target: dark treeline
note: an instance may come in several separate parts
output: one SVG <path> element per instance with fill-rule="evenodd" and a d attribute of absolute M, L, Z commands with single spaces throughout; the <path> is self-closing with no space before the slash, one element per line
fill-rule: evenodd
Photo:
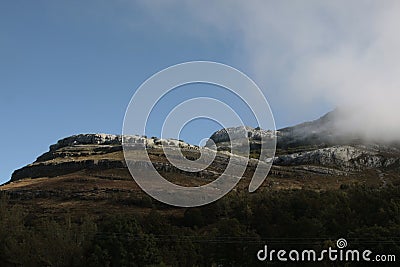
<path fill-rule="evenodd" d="M 318 192 L 301 190 L 294 191 L 262 192 L 253 194 L 233 192 L 217 202 L 198 208 L 185 209 L 184 216 L 165 215 L 164 210 L 169 208 L 154 201 L 152 211 L 145 215 L 105 215 L 101 217 L 80 217 L 70 213 L 56 218 L 48 216 L 39 219 L 26 212 L 3 196 L 0 205 L 0 266 L 250 266 L 266 264 L 257 261 L 256 252 L 266 244 L 273 249 L 313 249 L 320 250 L 333 245 L 338 238 L 345 238 L 352 249 L 369 249 L 375 254 L 394 254 L 400 258 L 400 187 L 390 187 L 379 189 L 374 189 L 363 187 L 352 187 L 337 191 Z M 326 262 L 327 267 L 333 263 Z"/>

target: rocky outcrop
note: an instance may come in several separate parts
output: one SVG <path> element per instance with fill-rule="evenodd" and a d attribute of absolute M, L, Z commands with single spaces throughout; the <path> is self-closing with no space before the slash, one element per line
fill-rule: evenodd
<path fill-rule="evenodd" d="M 35 162 L 15 171 L 12 175 L 11 181 L 14 181 L 27 178 L 50 177 L 55 177 L 84 170 L 95 171 L 102 170 L 123 168 L 127 168 L 122 152 L 122 142 L 123 140 L 121 135 L 103 134 L 79 134 L 59 140 L 56 144 L 50 146 L 49 151 L 38 157 Z M 154 137 L 150 138 L 143 136 L 133 135 L 135 136 L 125 136 L 124 141 L 126 145 L 135 148 L 139 145 L 141 147 L 145 146 L 148 149 L 160 149 L 163 145 L 172 148 L 180 148 L 190 150 L 199 150 L 198 146 L 188 144 L 181 140 L 171 139 L 162 139 Z M 153 162 L 153 166 L 159 171 L 166 172 L 179 172 L 179 170 L 170 164 L 162 162 Z M 214 176 L 213 172 L 207 171 L 200 171 L 202 172 L 192 174 L 189 172 L 189 176 L 194 175 L 198 177 Z M 130 162 L 130 164 L 146 164 L 146 162 Z"/>
<path fill-rule="evenodd" d="M 333 167 L 341 170 L 352 171 L 362 170 L 368 168 L 376 168 L 389 167 L 399 163 L 399 157 L 395 155 L 389 156 L 388 155 L 384 156 L 378 152 L 363 146 L 334 146 L 331 147 L 309 151 L 278 156 L 274 160 L 275 165 L 289 166 L 300 165 L 316 165 Z"/>
<path fill-rule="evenodd" d="M 122 137 L 121 135 L 103 134 L 80 134 L 72 136 L 59 140 L 56 144 L 50 146 L 50 151 L 58 150 L 64 147 L 67 147 L 83 145 L 95 145 L 99 146 L 104 145 L 122 145 L 122 142 L 127 145 L 133 145 L 137 144 L 144 145 L 147 147 L 168 146 L 174 146 L 184 148 L 198 148 L 197 146 L 191 145 L 181 140 L 171 139 L 162 139 L 155 137 L 149 138 L 145 136 L 133 135 L 129 135 Z"/>
<path fill-rule="evenodd" d="M 273 138 L 276 134 L 277 133 L 271 130 L 265 130 L 258 128 L 254 128 L 247 126 L 238 126 L 240 127 L 235 127 L 224 129 L 219 130 L 212 134 L 213 135 L 209 138 L 212 140 L 216 143 L 226 142 L 230 142 L 230 136 L 232 140 L 239 140 L 245 138 L 249 138 L 249 140 L 254 141 L 260 141 L 264 138 L 265 139 L 269 139 Z"/>
<path fill-rule="evenodd" d="M 235 151 L 239 153 L 242 151 L 246 151 L 248 147 L 250 150 L 250 153 L 254 151 L 259 151 L 263 143 L 267 149 L 275 148 L 276 138 L 277 131 L 267 130 L 263 130 L 259 128 L 254 128 L 247 126 L 240 126 L 220 130 L 214 133 L 206 143 L 206 147 L 211 148 L 217 148 L 221 151 Z M 248 146 L 246 145 L 248 141 Z"/>
<path fill-rule="evenodd" d="M 90 144 L 97 145 L 121 145 L 122 141 L 122 137 L 120 135 L 104 134 L 81 134 L 77 135 L 74 135 L 60 140 L 55 144 L 50 146 L 50 151 L 58 150 L 58 149 L 69 146 L 82 145 L 86 145 Z"/>

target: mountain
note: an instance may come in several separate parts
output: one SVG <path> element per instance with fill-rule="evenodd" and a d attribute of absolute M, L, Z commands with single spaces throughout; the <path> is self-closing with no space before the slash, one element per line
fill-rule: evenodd
<path fill-rule="evenodd" d="M 244 136 L 248 137 L 250 145 L 250 154 L 257 157 L 260 152 L 262 139 L 265 144 L 274 143 L 271 138 L 276 137 L 276 156 L 274 159 L 274 166 L 313 166 L 313 168 L 326 167 L 336 170 L 354 172 L 369 169 L 398 169 L 399 165 L 400 152 L 400 148 L 398 144 L 390 144 L 382 142 L 374 142 L 367 140 L 348 129 L 346 130 L 338 129 L 338 125 L 343 125 L 342 121 L 346 119 L 346 113 L 342 110 L 336 109 L 315 120 L 277 130 L 278 131 L 264 130 L 259 128 L 245 127 L 236 127 L 219 130 L 210 137 L 211 140 L 206 145 L 210 147 L 213 145 L 217 147 L 221 150 L 226 150 L 230 151 L 231 146 L 229 135 L 232 139 L 232 146 L 243 143 Z"/>
<path fill-rule="evenodd" d="M 340 121 L 345 119 L 347 113 L 340 109 L 336 109 L 313 121 L 306 122 L 293 126 L 277 130 L 279 134 L 278 143 L 278 147 L 283 148 L 303 146 L 323 146 L 331 145 L 354 144 L 361 143 L 361 138 L 350 131 L 343 131 L 338 128 Z"/>
<path fill-rule="evenodd" d="M 265 244 L 286 247 L 308 244 L 321 249 L 335 242 L 335 238 L 348 237 L 355 247 L 365 245 L 355 240 L 368 241 L 368 248 L 377 253 L 399 253 L 400 205 L 400 151 L 398 146 L 366 141 L 354 135 L 348 136 L 334 127 L 338 112 L 334 111 L 314 121 L 274 131 L 248 127 L 237 127 L 219 130 L 212 135 L 205 148 L 190 145 L 180 140 L 141 136 L 126 137 L 133 149 L 145 146 L 152 164 L 157 171 L 169 181 L 182 186 L 200 186 L 211 182 L 223 173 L 231 158 L 243 159 L 243 143 L 249 141 L 251 158 L 239 183 L 231 192 L 216 202 L 197 208 L 178 208 L 160 203 L 146 194 L 131 177 L 123 153 L 121 136 L 108 134 L 80 134 L 64 138 L 49 147 L 49 151 L 38 157 L 33 163 L 15 171 L 10 181 L 0 187 L 0 266 L 257 266 L 256 254 Z M 163 147 L 175 151 L 179 151 L 194 164 L 202 152 L 216 151 L 216 157 L 209 167 L 199 172 L 180 170 L 169 161 Z M 253 193 L 248 192 L 250 181 L 258 164 L 273 159 L 273 166 L 263 184 Z M 267 149 L 273 150 L 275 136 L 277 140 L 277 154 L 272 158 L 260 158 L 259 150 L 263 140 L 267 142 Z M 139 157 L 134 166 L 148 166 Z M 234 147 L 230 147 L 229 135 Z"/>
<path fill-rule="evenodd" d="M 160 172 L 173 182 L 184 185 L 201 185 L 209 182 L 222 174 L 233 152 L 240 151 L 244 138 L 249 139 L 251 159 L 241 183 L 243 187 L 247 186 L 259 160 L 272 160 L 258 158 L 261 141 L 273 142 L 273 137 L 277 137 L 277 152 L 273 160 L 274 164 L 267 179 L 262 187 L 278 189 L 293 188 L 337 188 L 341 183 L 350 184 L 358 181 L 361 173 L 365 179 L 364 183 L 380 185 L 385 175 L 384 183 L 395 183 L 399 179 L 400 151 L 398 147 L 385 144 L 364 143 L 354 136 L 347 137 L 335 130 L 335 123 L 343 114 L 336 110 L 314 121 L 308 122 L 274 131 L 248 127 L 237 127 L 219 130 L 212 135 L 206 145 L 211 149 L 218 148 L 217 157 L 208 169 L 198 172 L 183 171 L 178 169 L 166 159 L 161 145 L 170 145 L 181 150 L 188 159 L 196 160 L 200 154 L 199 148 L 178 140 L 165 140 L 154 137 L 132 136 L 133 143 L 145 144 L 153 165 Z M 127 169 L 122 150 L 122 137 L 118 135 L 102 134 L 81 134 L 62 139 L 50 147 L 49 151 L 38 157 L 36 161 L 14 172 L 9 182 L 0 189 L 19 195 L 51 195 L 57 194 L 64 196 L 68 190 L 73 194 L 78 183 L 81 187 L 81 191 L 78 195 L 93 199 L 107 191 L 124 192 L 128 194 L 140 190 L 132 179 Z M 327 179 L 332 176 L 337 177 L 337 184 L 326 183 Z M 229 134 L 233 140 L 234 151 L 230 151 Z M 272 144 L 266 147 L 272 151 Z M 301 177 L 307 177 L 306 181 Z M 71 189 L 67 185 L 73 185 Z"/>

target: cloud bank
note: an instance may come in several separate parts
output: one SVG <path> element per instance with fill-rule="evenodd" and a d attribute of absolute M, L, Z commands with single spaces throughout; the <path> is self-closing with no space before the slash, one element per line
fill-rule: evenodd
<path fill-rule="evenodd" d="M 394 1 L 215 1 L 211 2 L 197 1 L 172 1 L 143 4 L 165 27 L 203 38 L 211 38 L 210 33 L 233 40 L 232 46 L 236 53 L 235 57 L 253 71 L 261 85 L 272 89 L 267 93 L 270 101 L 283 107 L 294 114 L 308 108 L 318 101 L 324 101 L 347 110 L 350 116 L 338 124 L 338 130 L 344 129 L 359 133 L 367 138 L 378 138 L 391 141 L 400 139 L 400 38 L 399 30 L 400 22 L 400 1 Z"/>

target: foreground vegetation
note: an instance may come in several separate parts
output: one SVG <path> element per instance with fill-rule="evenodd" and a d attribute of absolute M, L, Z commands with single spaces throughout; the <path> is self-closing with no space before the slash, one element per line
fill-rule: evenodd
<path fill-rule="evenodd" d="M 0 207 L 0 266 L 181 266 L 251 266 L 259 264 L 255 254 L 266 244 L 274 248 L 321 249 L 328 246 L 333 246 L 338 238 L 346 238 L 351 248 L 358 249 L 368 249 L 380 254 L 394 254 L 400 259 L 400 187 L 391 187 L 376 189 L 358 186 L 334 191 L 319 192 L 302 190 L 265 191 L 252 194 L 245 192 L 233 192 L 215 203 L 199 208 L 186 209 L 183 216 L 175 216 L 164 212 L 168 207 L 154 201 L 150 203 L 151 210 L 148 214 L 126 215 L 96 215 L 78 216 L 74 214 L 64 214 L 60 216 L 35 216 L 9 200 L 7 196 L 2 196 Z"/>

